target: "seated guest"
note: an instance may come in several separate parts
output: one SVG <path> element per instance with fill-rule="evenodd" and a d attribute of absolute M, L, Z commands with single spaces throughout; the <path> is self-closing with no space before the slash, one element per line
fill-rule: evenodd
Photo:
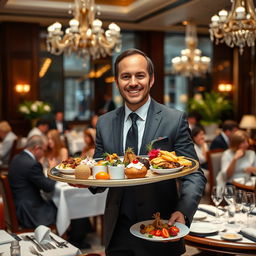
<path fill-rule="evenodd" d="M 254 151 L 248 150 L 249 144 L 249 137 L 247 132 L 240 130 L 236 130 L 230 137 L 230 143 L 229 148 L 223 153 L 221 161 L 221 170 L 217 177 L 217 182 L 219 183 L 232 182 L 233 179 L 242 177 L 246 179 L 246 178 L 252 174 L 256 174 L 256 156 Z"/>
<path fill-rule="evenodd" d="M 196 126 L 192 129 L 191 134 L 191 136 L 194 143 L 194 147 L 198 157 L 200 164 L 202 168 L 207 169 L 207 162 L 206 155 L 208 151 L 208 146 L 205 139 L 205 132 L 202 126 Z"/>
<path fill-rule="evenodd" d="M 54 129 L 58 130 L 60 134 L 64 134 L 68 129 L 68 127 L 66 121 L 64 121 L 64 117 L 63 112 L 59 112 L 61 111 L 57 112 L 56 111 L 55 118 L 51 123 L 50 125 L 50 129 Z"/>
<path fill-rule="evenodd" d="M 54 129 L 55 130 L 49 130 L 47 134 L 48 142 L 48 149 L 46 155 L 47 162 L 49 167 L 51 168 L 57 165 L 62 161 L 67 159 L 68 157 L 68 151 L 63 142 L 61 139 L 59 131 Z"/>
<path fill-rule="evenodd" d="M 224 149 L 224 150 L 228 149 L 229 145 L 229 141 L 230 135 L 238 129 L 238 124 L 234 121 L 230 120 L 226 120 L 223 124 L 222 127 L 222 131 L 219 135 L 214 138 L 210 146 L 210 150 L 217 149 Z"/>
<path fill-rule="evenodd" d="M 8 175 L 16 209 L 17 218 L 22 227 L 27 228 L 35 228 L 40 225 L 44 225 L 48 226 L 56 223 L 56 214 L 57 210 L 54 204 L 51 200 L 47 201 L 41 196 L 41 191 L 48 192 L 53 192 L 55 187 L 55 181 L 48 178 L 43 174 L 43 167 L 39 161 L 44 155 L 47 148 L 47 142 L 45 138 L 41 136 L 36 135 L 29 138 L 26 147 L 26 149 L 19 154 L 15 156 L 11 162 L 9 169 L 9 175 Z"/>
<path fill-rule="evenodd" d="M 17 137 L 12 131 L 12 129 L 10 125 L 7 121 L 1 121 L 0 124 L 0 141 L 1 139 L 0 146 L 0 165 L 3 165 L 8 164 L 10 157 L 10 152 L 14 142 L 17 138 Z"/>
<path fill-rule="evenodd" d="M 190 130 L 192 130 L 195 126 L 199 124 L 200 116 L 200 115 L 195 112 L 191 112 L 189 113 L 188 114 L 187 119 L 189 126 Z"/>
<path fill-rule="evenodd" d="M 89 157 L 93 157 L 95 150 L 95 141 L 96 131 L 92 128 L 88 128 L 84 130 L 84 138 L 85 146 L 82 152 L 81 157 L 84 158 Z"/>
<path fill-rule="evenodd" d="M 44 136 L 45 136 L 49 129 L 49 122 L 46 120 L 45 120 L 42 119 L 37 122 L 36 127 L 32 128 L 30 132 L 29 132 L 27 137 L 28 139 L 33 136 L 35 135 Z"/>

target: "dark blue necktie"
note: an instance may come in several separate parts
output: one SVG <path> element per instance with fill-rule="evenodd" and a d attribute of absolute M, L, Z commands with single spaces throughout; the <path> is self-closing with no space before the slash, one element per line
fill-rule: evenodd
<path fill-rule="evenodd" d="M 129 114 L 130 119 L 131 117 L 132 124 L 129 130 L 128 131 L 126 139 L 126 144 L 125 149 L 129 148 L 127 147 L 133 148 L 134 153 L 137 154 L 138 154 L 138 127 L 136 121 L 137 121 L 139 117 L 136 113 L 133 112 Z"/>

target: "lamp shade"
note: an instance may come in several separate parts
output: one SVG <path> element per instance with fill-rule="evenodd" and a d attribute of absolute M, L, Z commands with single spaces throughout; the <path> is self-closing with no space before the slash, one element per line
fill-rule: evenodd
<path fill-rule="evenodd" d="M 244 115 L 241 120 L 239 126 L 240 128 L 247 129 L 256 129 L 256 117 L 253 115 Z"/>

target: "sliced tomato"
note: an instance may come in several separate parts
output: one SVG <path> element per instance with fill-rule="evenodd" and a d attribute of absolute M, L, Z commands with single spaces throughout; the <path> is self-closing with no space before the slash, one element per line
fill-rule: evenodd
<path fill-rule="evenodd" d="M 161 230 L 156 230 L 155 235 L 156 236 L 161 236 L 162 234 Z"/>
<path fill-rule="evenodd" d="M 170 227 L 168 231 L 170 236 L 177 236 L 178 232 L 179 232 L 179 228 L 175 227 L 177 226 L 174 226 Z"/>
<path fill-rule="evenodd" d="M 166 228 L 162 228 L 161 233 L 162 231 L 162 237 L 164 238 L 168 238 L 170 236 L 168 230 Z"/>
<path fill-rule="evenodd" d="M 151 235 L 155 235 L 156 231 L 157 230 L 153 230 L 148 233 Z"/>

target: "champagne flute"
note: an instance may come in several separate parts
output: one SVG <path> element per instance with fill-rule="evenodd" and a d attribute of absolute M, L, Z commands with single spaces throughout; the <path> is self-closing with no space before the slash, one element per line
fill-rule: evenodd
<path fill-rule="evenodd" d="M 253 209 L 254 209 L 255 205 L 255 194 L 252 192 L 245 192 L 243 196 L 243 209 L 245 213 L 246 211 L 247 215 L 247 227 L 249 227 L 249 216 Z"/>
<path fill-rule="evenodd" d="M 214 186 L 212 190 L 211 197 L 213 202 L 216 207 L 216 211 L 215 218 L 216 216 L 214 223 L 221 223 L 219 219 L 219 211 L 218 206 L 219 206 L 223 199 L 223 187 L 221 186 Z"/>

